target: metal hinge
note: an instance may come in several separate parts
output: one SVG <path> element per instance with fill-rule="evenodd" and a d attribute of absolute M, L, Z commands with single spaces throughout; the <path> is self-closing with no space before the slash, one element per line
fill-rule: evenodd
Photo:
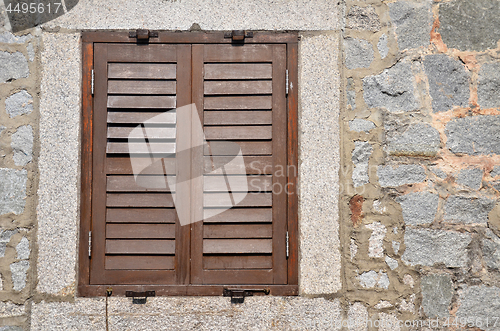
<path fill-rule="evenodd" d="M 286 256 L 288 259 L 289 255 L 289 234 L 287 230 L 286 235 Z"/>
<path fill-rule="evenodd" d="M 226 297 L 231 297 L 231 303 L 244 303 L 244 298 L 248 296 L 253 296 L 254 293 L 263 293 L 268 296 L 270 292 L 270 288 L 258 289 L 247 289 L 235 288 L 237 289 L 224 288 L 223 291 L 223 296 Z"/>
<path fill-rule="evenodd" d="M 94 71 L 92 68 L 91 73 L 91 94 L 94 95 L 94 82 L 95 78 L 94 75 Z"/>
<path fill-rule="evenodd" d="M 88 241 L 89 239 L 88 246 L 88 250 L 89 258 L 91 258 L 92 242 L 92 234 L 90 230 L 89 232 L 89 236 Z"/>
<path fill-rule="evenodd" d="M 286 95 L 288 95 L 289 91 L 289 73 L 287 68 L 286 70 Z"/>
<path fill-rule="evenodd" d="M 150 297 L 154 297 L 156 296 L 155 291 L 148 291 L 140 292 L 130 291 L 126 291 L 126 294 L 125 292 L 126 297 L 132 297 L 132 303 L 135 304 L 144 304 L 147 302 L 147 298 Z"/>

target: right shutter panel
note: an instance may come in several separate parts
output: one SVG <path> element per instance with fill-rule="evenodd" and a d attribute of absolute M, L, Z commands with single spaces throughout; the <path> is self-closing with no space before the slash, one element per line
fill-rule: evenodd
<path fill-rule="evenodd" d="M 207 45 L 193 45 L 193 100 L 196 104 L 203 127 L 208 147 L 204 149 L 203 155 L 194 155 L 192 160 L 203 159 L 203 180 L 193 182 L 193 216 L 205 219 L 193 225 L 192 240 L 192 284 L 287 284 L 286 247 L 286 177 L 287 149 L 285 77 L 286 63 L 286 44 L 264 45 L 249 44 L 232 46 L 234 45 Z M 247 180 L 249 193 L 238 205 L 232 206 L 233 200 L 227 198 L 229 180 L 224 180 L 225 175 Z M 234 157 L 225 155 L 227 151 L 211 148 L 214 142 L 229 141 L 239 144 L 246 166 L 235 169 L 228 162 Z M 203 137 L 193 137 L 194 144 L 198 144 Z M 219 164 L 227 164 L 223 169 L 216 169 Z M 229 191 L 230 195 L 239 193 Z"/>

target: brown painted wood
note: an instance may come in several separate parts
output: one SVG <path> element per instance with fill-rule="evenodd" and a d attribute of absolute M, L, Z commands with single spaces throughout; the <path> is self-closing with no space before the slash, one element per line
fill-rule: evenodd
<path fill-rule="evenodd" d="M 149 166 L 149 168 L 144 168 L 144 171 L 140 174 L 161 175 L 165 174 L 170 175 L 175 175 L 176 171 L 176 167 L 174 159 L 163 158 L 162 160 L 155 161 L 155 163 L 148 157 L 133 157 L 132 159 L 127 157 L 112 157 L 114 158 L 107 157 L 105 165 L 104 170 L 106 174 L 114 174 L 118 175 L 133 174 L 133 168 L 132 170 L 131 160 L 133 159 L 134 164 L 137 164 L 138 166 L 145 167 Z M 165 168 L 162 168 L 164 164 Z M 257 161 L 255 164 L 257 165 Z"/>
<path fill-rule="evenodd" d="M 113 95 L 108 97 L 108 108 L 114 108 L 155 109 L 170 109 L 176 107 L 176 100 L 175 96 L 119 96 Z"/>
<path fill-rule="evenodd" d="M 106 200 L 106 207 L 124 207 L 128 208 L 143 207 L 150 207 L 154 208 L 163 207 L 174 207 L 172 195 L 168 193 L 146 193 L 140 194 L 128 193 L 108 193 Z"/>
<path fill-rule="evenodd" d="M 260 253 L 258 254 L 272 253 L 272 240 L 268 239 L 204 239 L 203 244 L 203 254 L 244 254 L 253 253 L 253 254 Z"/>
<path fill-rule="evenodd" d="M 127 63 L 110 63 L 108 66 L 108 74 L 109 78 L 118 79 L 176 79 L 176 64 L 155 64 L 147 63 L 149 64 Z"/>
<path fill-rule="evenodd" d="M 118 123 L 139 124 L 144 122 L 150 120 L 156 125 L 175 125 L 176 121 L 176 116 L 175 112 L 171 112 L 165 113 L 163 111 L 157 112 L 148 112 L 144 111 L 138 112 L 108 111 L 108 117 L 107 119 L 108 123 Z"/>
<path fill-rule="evenodd" d="M 223 225 L 215 224 L 210 224 L 208 225 L 204 225 L 204 238 L 212 239 L 225 238 L 272 238 L 272 224 L 234 224 L 230 225 L 222 224 Z"/>
<path fill-rule="evenodd" d="M 223 164 L 227 173 L 236 174 L 252 174 L 250 175 L 272 174 L 272 156 L 248 156 L 244 157 L 245 166 L 241 166 L 238 164 L 230 163 L 234 157 L 218 156 L 212 157 L 204 157 L 204 170 L 205 174 L 222 174 L 222 170 L 216 166 Z"/>
<path fill-rule="evenodd" d="M 246 45 L 241 47 L 230 45 L 206 45 L 204 48 L 204 56 L 205 62 L 262 62 L 271 61 L 273 52 L 271 45 Z"/>
<path fill-rule="evenodd" d="M 230 64 L 205 64 L 204 70 L 205 74 L 205 79 L 210 80 L 224 80 L 231 79 L 238 80 L 261 79 L 272 79 L 272 65 L 263 63 L 255 64 L 242 63 L 236 64 L 232 63 Z"/>
<path fill-rule="evenodd" d="M 239 185 L 236 187 L 230 187 L 231 191 L 236 192 L 246 192 L 244 191 L 253 192 L 268 192 L 272 190 L 272 176 L 232 176 L 231 179 L 234 183 L 241 183 L 246 181 L 248 185 Z M 228 192 L 228 187 L 225 180 L 223 176 L 213 175 L 215 176 L 204 176 L 204 192 Z"/>
<path fill-rule="evenodd" d="M 150 175 L 140 175 L 136 177 L 128 175 L 130 176 L 107 176 L 107 187 L 106 185 L 107 192 L 164 192 L 175 191 L 175 185 L 170 188 L 168 180 L 166 176 Z M 172 182 L 175 184 L 175 176 L 172 175 L 171 183 Z"/>
<path fill-rule="evenodd" d="M 241 255 L 236 256 L 205 256 L 203 262 L 203 268 L 209 270 L 216 270 L 239 269 L 272 269 L 272 257 L 263 255 L 255 256 L 251 255 L 249 256 Z"/>
<path fill-rule="evenodd" d="M 158 62 L 176 62 L 177 59 L 177 55 L 175 46 L 169 45 L 135 45 L 113 44 L 109 44 L 108 56 L 109 62 L 147 62 L 151 63 Z"/>
<path fill-rule="evenodd" d="M 175 239 L 175 224 L 120 224 L 116 223 L 114 224 L 106 224 L 106 238 L 111 239 Z"/>
<path fill-rule="evenodd" d="M 151 155 L 155 157 L 161 157 L 162 154 L 164 158 L 176 152 L 176 143 L 160 142 L 150 142 L 147 146 L 143 143 L 113 142 L 108 142 L 107 144 L 106 153 L 111 154 L 129 154 L 131 148 L 134 156 L 141 155 L 147 156 Z M 150 153 L 150 148 L 151 150 L 154 153 Z"/>
<path fill-rule="evenodd" d="M 175 139 L 176 135 L 176 127 L 148 127 L 144 129 L 148 140 L 155 139 Z M 108 138 L 117 138 L 124 139 L 133 138 L 136 136 L 129 137 L 132 132 L 136 127 L 108 127 L 108 135 L 107 133 Z"/>
<path fill-rule="evenodd" d="M 175 240 L 111 240 L 107 239 L 106 242 L 106 254 L 175 254 Z"/>
<path fill-rule="evenodd" d="M 272 270 L 259 269 L 261 270 L 204 270 L 204 273 L 203 273 L 205 284 L 225 284 L 229 285 L 236 284 L 268 284 L 272 283 L 273 275 Z"/>
<path fill-rule="evenodd" d="M 287 215 L 289 238 L 288 279 L 288 284 L 298 285 L 298 239 L 299 235 L 298 230 L 298 136 L 298 44 L 287 44 L 288 60 L 289 80 L 290 84 L 288 98 L 288 140 L 287 147 L 288 163 L 290 171 L 288 171 L 288 183 L 291 194 L 287 194 L 288 201 L 288 211 Z"/>
<path fill-rule="evenodd" d="M 287 122 L 285 89 L 286 53 L 286 45 L 273 45 L 273 93 L 272 97 L 273 103 L 273 130 L 272 134 L 273 148 L 273 195 L 272 199 L 273 211 L 273 284 L 287 284 L 287 269 L 286 254 L 287 206 L 286 186 L 287 182 L 286 174 L 282 170 L 287 166 Z"/>
<path fill-rule="evenodd" d="M 240 146 L 240 150 L 242 155 L 247 156 L 268 155 L 272 154 L 272 141 L 232 141 Z M 212 142 L 208 142 L 208 143 L 204 145 L 204 156 L 223 156 L 234 155 L 234 151 L 231 149 L 225 149 L 217 148 L 215 151 L 210 148 Z"/>
<path fill-rule="evenodd" d="M 241 110 L 246 109 L 250 110 L 267 109 L 272 109 L 272 97 L 268 96 L 233 96 L 231 97 L 206 97 L 204 102 L 205 106 L 205 110 L 222 110 L 226 109 L 231 110 Z"/>
<path fill-rule="evenodd" d="M 106 212 L 106 219 L 107 223 L 174 223 L 177 216 L 175 209 L 169 209 L 161 208 L 163 209 L 142 208 L 138 209 L 130 208 L 108 208 Z"/>
<path fill-rule="evenodd" d="M 172 95 L 176 93 L 176 81 L 155 81 L 133 80 L 110 80 L 108 83 L 108 94 L 138 94 L 142 95 L 147 94 L 163 94 Z"/>
<path fill-rule="evenodd" d="M 219 126 L 209 127 L 205 127 L 205 136 L 207 140 L 248 140 L 246 139 L 255 140 L 261 140 L 272 139 L 272 126 L 231 126 L 225 127 Z"/>
<path fill-rule="evenodd" d="M 170 270 L 174 269 L 174 256 L 106 256 L 105 263 L 106 269 L 125 270 Z"/>
<path fill-rule="evenodd" d="M 81 179 L 80 216 L 79 257 L 78 280 L 79 284 L 89 284 L 90 278 L 90 265 L 88 241 L 88 235 L 91 228 L 91 203 L 92 199 L 91 195 L 92 183 L 92 124 L 93 126 L 92 114 L 91 75 L 91 71 L 93 67 L 93 43 L 86 42 L 82 44 L 82 119 L 81 130 L 82 134 L 81 165 L 82 178 Z"/>
<path fill-rule="evenodd" d="M 248 193 L 243 200 L 236 205 L 240 207 L 264 207 L 273 205 L 273 197 L 271 193 Z M 204 207 L 210 208 L 233 207 L 232 202 L 229 197 L 227 193 L 204 193 Z"/>
<path fill-rule="evenodd" d="M 232 208 L 224 211 L 204 220 L 204 223 L 237 223 L 235 222 L 243 223 L 247 222 L 254 223 L 261 222 L 259 223 L 268 222 L 272 222 L 272 208 Z M 207 210 L 207 215 L 209 212 Z"/>
<path fill-rule="evenodd" d="M 272 124 L 272 111 L 207 111 L 204 115 L 204 125 L 255 125 L 259 124 L 268 125 Z"/>
<path fill-rule="evenodd" d="M 237 95 L 246 94 L 272 94 L 272 83 L 269 79 L 269 81 L 204 81 L 204 95 L 228 95 L 239 94 Z"/>

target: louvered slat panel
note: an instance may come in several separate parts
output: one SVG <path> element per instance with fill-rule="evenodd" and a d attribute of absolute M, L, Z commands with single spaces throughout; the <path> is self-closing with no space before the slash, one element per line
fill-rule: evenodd
<path fill-rule="evenodd" d="M 171 223 L 175 223 L 176 213 L 175 209 L 165 209 L 143 208 L 138 209 L 130 208 L 108 208 L 106 212 L 106 219 L 107 223 Z"/>
<path fill-rule="evenodd" d="M 108 83 L 108 94 L 138 94 L 142 95 L 147 94 L 170 94 L 175 95 L 176 91 L 176 81 L 164 81 L 160 80 L 156 81 L 132 80 L 110 80 Z"/>

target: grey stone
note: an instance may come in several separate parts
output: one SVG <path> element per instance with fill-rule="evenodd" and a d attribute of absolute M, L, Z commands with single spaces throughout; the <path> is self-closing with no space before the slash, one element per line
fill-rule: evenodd
<path fill-rule="evenodd" d="M 355 141 L 355 147 L 352 153 L 352 159 L 354 166 L 352 177 L 354 187 L 358 187 L 368 183 L 369 181 L 368 167 L 369 159 L 373 150 L 373 148 L 370 143 L 367 142 Z"/>
<path fill-rule="evenodd" d="M 33 154 L 33 131 L 31 125 L 26 125 L 18 128 L 16 132 L 12 135 L 11 140 L 11 146 L 14 152 L 13 159 L 16 165 L 23 166 L 31 162 Z"/>
<path fill-rule="evenodd" d="M 394 254 L 398 254 L 399 253 L 400 243 L 396 241 L 392 241 L 392 245 L 394 253 Z"/>
<path fill-rule="evenodd" d="M 372 231 L 369 240 L 369 246 L 368 257 L 383 257 L 384 248 L 383 247 L 383 240 L 385 237 L 387 230 L 385 226 L 379 222 L 374 222 L 365 226 Z"/>
<path fill-rule="evenodd" d="M 361 274 L 357 277 L 362 287 L 367 288 L 373 288 L 376 286 L 380 288 L 388 289 L 390 282 L 388 277 L 387 274 L 381 271 L 377 272 L 372 270 L 371 271 L 365 272 Z"/>
<path fill-rule="evenodd" d="M 444 209 L 445 209 L 444 220 L 452 223 L 473 224 L 487 224 L 489 212 L 494 208 L 496 200 L 485 198 L 472 198 L 456 195 L 452 195 L 447 200 Z"/>
<path fill-rule="evenodd" d="M 417 2 L 400 1 L 389 4 L 390 13 L 390 17 L 396 28 L 397 39 L 400 50 L 416 48 L 423 46 L 428 46 L 430 42 L 430 34 L 432 27 L 432 23 L 431 0 Z"/>
<path fill-rule="evenodd" d="M 457 0 L 455 1 L 441 3 L 439 7 L 439 13 L 440 27 L 438 31 L 441 35 L 443 42 L 450 48 L 455 48 L 461 51 L 483 51 L 489 49 L 495 49 L 500 38 L 500 8 L 498 1 L 484 0 L 476 0 L 472 1 L 466 0 Z"/>
<path fill-rule="evenodd" d="M 491 172 L 490 171 L 490 176 L 493 177 L 499 176 L 500 174 L 500 166 L 495 166 Z"/>
<path fill-rule="evenodd" d="M 375 124 L 372 122 L 368 120 L 362 119 L 355 119 L 351 121 L 349 121 L 349 129 L 352 131 L 361 132 L 363 131 L 367 133 L 371 130 L 375 128 Z"/>
<path fill-rule="evenodd" d="M 404 164 L 395 167 L 389 166 L 378 166 L 377 173 L 379 180 L 380 185 L 383 187 L 395 187 L 407 184 L 411 184 L 423 182 L 426 178 L 425 170 L 422 166 L 413 164 L 406 165 Z"/>
<path fill-rule="evenodd" d="M 487 63 L 482 66 L 479 73 L 478 94 L 478 102 L 481 108 L 496 108 L 500 107 L 500 95 L 498 92 L 500 89 L 500 64 L 495 62 L 491 63 Z"/>
<path fill-rule="evenodd" d="M 482 240 L 483 252 L 483 257 L 485 261 L 487 266 L 492 269 L 500 270 L 500 238 L 495 235 L 492 231 L 488 231 L 487 238 Z"/>
<path fill-rule="evenodd" d="M 12 236 L 17 233 L 17 230 L 0 230 L 0 257 L 4 257 L 5 255 L 6 245 L 9 243 Z"/>
<path fill-rule="evenodd" d="M 385 259 L 385 261 L 392 271 L 393 270 L 397 268 L 399 264 L 398 264 L 397 260 L 390 258 L 392 257 L 386 256 Z"/>
<path fill-rule="evenodd" d="M 348 331 L 366 331 L 366 322 L 369 318 L 367 308 L 361 303 L 357 302 L 349 307 L 347 318 L 348 324 Z"/>
<path fill-rule="evenodd" d="M 427 316 L 431 318 L 439 317 L 441 318 L 445 318 L 449 316 L 449 309 L 454 292 L 453 289 L 453 284 L 450 275 L 428 275 L 423 277 L 421 281 L 422 295 L 422 306 Z"/>
<path fill-rule="evenodd" d="M 13 282 L 13 287 L 14 291 L 20 291 L 25 288 L 26 284 L 26 275 L 27 271 L 29 268 L 29 262 L 25 260 L 14 263 L 13 262 L 10 266 L 12 282 Z"/>
<path fill-rule="evenodd" d="M 469 102 L 470 92 L 469 86 L 470 82 L 469 74 L 462 63 L 443 54 L 433 54 L 425 57 L 424 62 L 424 67 L 428 78 L 429 84 L 430 94 L 432 98 L 432 107 L 434 112 L 446 111 L 451 110 L 454 106 L 467 107 Z"/>
<path fill-rule="evenodd" d="M 0 168 L 0 215 L 9 213 L 13 213 L 17 215 L 21 214 L 24 210 L 26 194 L 27 170 L 19 170 Z"/>
<path fill-rule="evenodd" d="M 19 36 L 15 35 L 10 32 L 4 32 L 0 34 L 0 43 L 20 44 L 24 44 L 32 39 L 32 37 L 30 34 Z"/>
<path fill-rule="evenodd" d="M 25 307 L 26 306 L 17 304 L 10 302 L 0 302 L 0 318 L 5 318 L 17 316 L 22 316 L 25 312 Z"/>
<path fill-rule="evenodd" d="M 380 23 L 380 19 L 375 10 L 373 6 L 362 7 L 356 6 L 352 6 L 347 16 L 347 28 L 351 29 L 362 30 L 366 30 L 374 32 L 379 31 L 381 27 Z"/>
<path fill-rule="evenodd" d="M 2 126 L 0 126 L 0 134 L 7 128 L 3 126 Z"/>
<path fill-rule="evenodd" d="M 482 285 L 478 286 L 465 287 L 462 291 L 459 292 L 459 307 L 456 313 L 456 316 L 459 320 L 471 318 L 475 321 L 479 320 L 482 321 L 481 329 L 490 331 L 498 330 L 498 323 L 497 319 L 500 308 L 500 288 Z M 486 321 L 489 320 L 488 326 L 486 326 Z"/>
<path fill-rule="evenodd" d="M 5 104 L 7 113 L 11 119 L 19 115 L 32 113 L 33 109 L 33 97 L 25 90 L 16 93 L 12 95 L 7 98 Z"/>
<path fill-rule="evenodd" d="M 418 123 L 409 126 L 407 130 L 402 134 L 390 140 L 388 147 L 390 155 L 421 156 L 435 156 L 439 150 L 440 144 L 440 137 L 438 131 L 430 125 L 422 123 Z"/>
<path fill-rule="evenodd" d="M 29 77 L 29 71 L 28 64 L 27 60 L 23 54 L 19 52 L 11 53 L 0 51 L 0 83 L 4 83 L 16 79 Z"/>
<path fill-rule="evenodd" d="M 455 119 L 451 120 L 446 126 L 445 132 L 447 136 L 447 146 L 453 153 L 470 154 L 468 155 L 500 154 L 500 115 L 482 115 Z"/>
<path fill-rule="evenodd" d="M 482 181 L 483 175 L 483 170 L 479 168 L 473 168 L 469 169 L 462 169 L 456 177 L 456 182 L 460 184 L 464 185 L 476 190 L 480 189 Z"/>
<path fill-rule="evenodd" d="M 414 193 L 410 193 L 396 198 L 396 201 L 401 204 L 404 222 L 408 225 L 415 225 L 428 224 L 433 222 L 437 213 L 439 197 L 438 195 L 427 192 L 418 192 Z"/>
<path fill-rule="evenodd" d="M 352 110 L 356 109 L 356 94 L 355 90 L 354 81 L 352 78 L 348 78 L 347 81 L 347 92 L 346 90 L 347 104 L 352 107 L 351 108 Z"/>
<path fill-rule="evenodd" d="M 414 110 L 419 108 L 419 104 L 416 99 L 414 93 L 414 82 L 413 75 L 410 64 L 399 62 L 391 68 L 384 70 L 381 74 L 373 76 L 368 76 L 363 79 L 364 99 L 369 108 L 382 107 L 391 112 L 406 111 Z"/>
<path fill-rule="evenodd" d="M 374 59 L 374 53 L 373 46 L 367 40 L 351 38 L 347 38 L 344 40 L 346 56 L 345 62 L 348 69 L 364 68 L 368 68 Z"/>
<path fill-rule="evenodd" d="M 27 47 L 28 59 L 32 62 L 34 60 L 35 56 L 35 52 L 33 46 L 32 42 L 31 44 L 30 42 Z"/>
<path fill-rule="evenodd" d="M 23 237 L 16 247 L 17 255 L 17 259 L 26 260 L 24 259 L 29 259 L 30 253 L 30 245 L 28 239 L 25 237 Z"/>
<path fill-rule="evenodd" d="M 24 331 L 24 328 L 20 326 L 2 326 L 1 328 L 0 326 L 0 331 Z"/>
<path fill-rule="evenodd" d="M 405 263 L 411 265 L 417 265 L 432 266 L 436 263 L 443 263 L 448 267 L 465 267 L 467 263 L 467 247 L 472 239 L 471 235 L 448 231 L 427 229 L 417 229 L 407 228 L 404 237 L 406 248 L 402 258 Z"/>
<path fill-rule="evenodd" d="M 33 109 L 33 97 L 25 90 L 16 93 L 12 95 L 7 98 L 5 103 L 7 114 L 9 114 L 10 118 L 13 118 L 19 115 L 32 113 Z"/>
<path fill-rule="evenodd" d="M 387 56 L 389 52 L 388 43 L 388 36 L 385 34 L 383 34 L 379 39 L 377 46 L 379 53 L 382 59 L 383 59 Z"/>
<path fill-rule="evenodd" d="M 447 174 L 442 170 L 437 167 L 431 167 L 431 170 L 438 178 L 445 179 L 447 178 Z"/>

